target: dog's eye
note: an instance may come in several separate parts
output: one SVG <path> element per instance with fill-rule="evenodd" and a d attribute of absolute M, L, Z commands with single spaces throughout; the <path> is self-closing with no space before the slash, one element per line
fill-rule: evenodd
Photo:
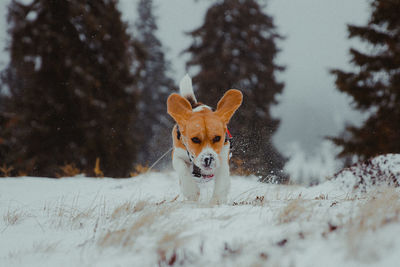
<path fill-rule="evenodd" d="M 194 138 L 191 138 L 192 142 L 198 144 L 202 143 L 200 142 L 202 141 L 198 138 L 196 137 L 192 137 Z"/>
<path fill-rule="evenodd" d="M 219 142 L 221 139 L 221 137 L 219 136 L 215 136 L 213 139 L 213 143 Z"/>

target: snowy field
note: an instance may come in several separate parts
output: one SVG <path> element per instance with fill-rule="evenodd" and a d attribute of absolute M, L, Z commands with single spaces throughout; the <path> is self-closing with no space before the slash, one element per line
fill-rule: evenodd
<path fill-rule="evenodd" d="M 395 186 L 400 178 L 400 155 L 389 155 L 368 163 L 344 170 L 335 178 L 313 187 L 286 185 L 263 184 L 250 177 L 233 177 L 230 198 L 226 205 L 212 206 L 205 202 L 210 192 L 211 182 L 202 188 L 203 203 L 184 202 L 179 194 L 178 182 L 175 173 L 150 173 L 127 179 L 88 178 L 82 177 L 55 179 L 26 177 L 22 178 L 0 178 L 0 266 L 294 266 L 400 266 L 400 189 Z"/>

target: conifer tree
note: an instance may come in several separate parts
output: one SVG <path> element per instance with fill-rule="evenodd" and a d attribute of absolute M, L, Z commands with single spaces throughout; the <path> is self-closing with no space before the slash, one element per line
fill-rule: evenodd
<path fill-rule="evenodd" d="M 271 116 L 270 109 L 272 105 L 277 104 L 276 95 L 281 93 L 284 85 L 276 80 L 276 71 L 282 71 L 283 67 L 276 65 L 274 60 L 278 51 L 276 41 L 282 37 L 276 32 L 272 17 L 264 13 L 263 9 L 255 0 L 222 0 L 212 5 L 208 10 L 203 25 L 190 33 L 194 43 L 185 51 L 191 53 L 191 59 L 186 65 L 200 70 L 193 78 L 199 101 L 216 106 L 217 101 L 225 91 L 231 88 L 240 89 L 244 94 L 243 104 L 235 114 L 230 124 L 231 132 L 234 136 L 233 155 L 237 160 L 243 161 L 241 168 L 245 168 L 245 172 L 254 173 L 266 179 L 272 175 L 284 178 L 282 170 L 285 160 L 272 144 L 272 137 L 279 124 L 279 120 Z"/>
<path fill-rule="evenodd" d="M 385 153 L 400 153 L 400 14 L 400 1 L 388 0 L 375 0 L 371 2 L 372 14 L 366 26 L 348 25 L 349 38 L 358 38 L 367 43 L 372 50 L 365 52 L 350 48 L 351 62 L 356 67 L 354 71 L 333 70 L 332 72 L 336 77 L 336 85 L 338 90 L 351 96 L 355 108 L 370 115 L 360 127 L 350 125 L 346 127 L 346 133 L 339 137 L 331 138 L 335 143 L 343 148 L 340 157 L 346 157 L 355 155 L 362 159 Z"/>
<path fill-rule="evenodd" d="M 138 152 L 138 161 L 142 164 L 151 164 L 171 146 L 170 132 L 172 127 L 172 122 L 166 111 L 166 101 L 169 94 L 175 86 L 171 78 L 167 77 L 170 66 L 169 62 L 165 58 L 162 44 L 156 35 L 158 27 L 157 26 L 156 18 L 153 12 L 154 6 L 152 0 L 140 0 L 137 9 L 139 16 L 136 23 L 137 40 L 142 44 L 146 56 L 143 66 L 139 74 L 138 88 L 140 92 L 139 109 L 139 117 L 137 127 L 141 140 Z"/>
<path fill-rule="evenodd" d="M 136 116 L 136 99 L 134 69 L 141 64 L 135 53 L 135 44 L 127 33 L 127 26 L 121 19 L 116 0 L 83 1 L 51 0 L 35 0 L 28 4 L 15 0 L 10 3 L 8 12 L 9 32 L 11 39 L 9 50 L 11 59 L 7 68 L 2 74 L 2 81 L 10 90 L 6 109 L 13 117 L 14 124 L 2 135 L 10 150 L 6 160 L 17 169 L 26 171 L 32 176 L 54 176 L 63 164 L 74 164 L 89 175 L 93 171 L 97 157 L 100 161 L 100 167 L 106 176 L 120 177 L 128 175 L 135 158 L 135 146 L 133 126 Z"/>
<path fill-rule="evenodd" d="M 5 102 L 6 98 L 5 97 L 2 93 L 2 90 L 0 90 L 0 166 L 1 166 L 6 163 L 4 162 L 3 162 L 8 152 L 7 149 L 6 141 L 1 133 L 5 133 L 6 129 L 7 121 L 8 121 L 6 116 L 5 107 Z"/>

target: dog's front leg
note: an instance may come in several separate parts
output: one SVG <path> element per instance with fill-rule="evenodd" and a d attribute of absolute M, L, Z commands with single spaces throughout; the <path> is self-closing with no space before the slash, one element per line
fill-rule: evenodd
<path fill-rule="evenodd" d="M 226 203 L 230 188 L 230 184 L 229 163 L 229 143 L 222 148 L 221 153 L 221 165 L 216 174 L 213 195 L 211 199 L 211 204 L 221 204 Z"/>
<path fill-rule="evenodd" d="M 174 151 L 173 162 L 173 166 L 176 172 L 178 173 L 181 190 L 185 198 L 191 201 L 197 201 L 200 195 L 200 191 L 198 186 L 192 177 L 191 173 L 190 168 L 185 161 L 187 154 L 183 149 L 177 148 Z"/>
<path fill-rule="evenodd" d="M 180 176 L 180 182 L 181 190 L 183 194 L 186 199 L 192 201 L 196 201 L 199 199 L 200 193 L 199 188 L 195 182 L 192 178 L 190 172 L 182 176 Z"/>

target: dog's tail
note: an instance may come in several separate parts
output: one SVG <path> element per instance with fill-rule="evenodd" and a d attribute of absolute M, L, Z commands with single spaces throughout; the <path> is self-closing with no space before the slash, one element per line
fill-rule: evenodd
<path fill-rule="evenodd" d="M 196 106 L 197 102 L 197 100 L 194 94 L 193 88 L 192 85 L 192 81 L 189 75 L 187 73 L 180 82 L 179 89 L 180 87 L 180 95 L 187 99 L 190 103 L 192 107 Z"/>

